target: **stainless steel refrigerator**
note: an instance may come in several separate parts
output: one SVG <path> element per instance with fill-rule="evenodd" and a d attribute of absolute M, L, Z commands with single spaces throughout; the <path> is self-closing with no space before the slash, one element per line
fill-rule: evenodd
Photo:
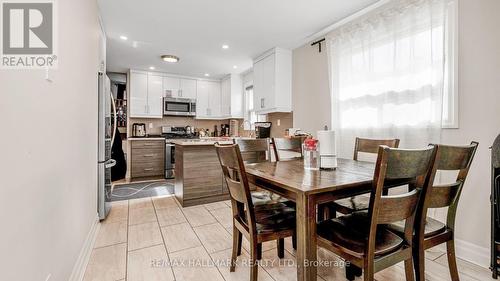
<path fill-rule="evenodd" d="M 106 74 L 100 72 L 98 79 L 98 164 L 98 200 L 97 204 L 98 208 L 98 213 L 100 220 L 105 219 L 111 208 L 111 194 L 112 190 L 111 173 L 111 169 L 116 163 L 115 159 L 111 159 L 111 148 L 114 141 L 116 128 L 116 120 L 113 120 L 116 116 L 116 110 L 113 96 L 110 89 L 110 80 Z M 111 114 L 114 109 L 115 114 Z"/>

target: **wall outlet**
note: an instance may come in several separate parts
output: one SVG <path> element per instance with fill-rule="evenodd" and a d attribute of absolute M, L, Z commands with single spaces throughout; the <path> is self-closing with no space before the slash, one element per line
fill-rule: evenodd
<path fill-rule="evenodd" d="M 153 123 L 149 123 L 149 129 L 153 129 Z"/>
<path fill-rule="evenodd" d="M 281 123 L 279 118 L 278 120 L 277 118 L 277 126 L 280 126 L 280 122 Z"/>

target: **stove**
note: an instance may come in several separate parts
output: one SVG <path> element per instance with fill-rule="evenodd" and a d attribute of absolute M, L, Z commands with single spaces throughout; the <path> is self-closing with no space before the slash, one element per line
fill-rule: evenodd
<path fill-rule="evenodd" d="M 199 139 L 199 135 L 195 133 L 193 128 L 189 126 L 184 127 L 162 127 L 162 135 L 165 139 L 166 144 L 165 155 L 165 178 L 170 179 L 175 178 L 175 146 L 172 142 L 172 140 L 187 139 Z"/>

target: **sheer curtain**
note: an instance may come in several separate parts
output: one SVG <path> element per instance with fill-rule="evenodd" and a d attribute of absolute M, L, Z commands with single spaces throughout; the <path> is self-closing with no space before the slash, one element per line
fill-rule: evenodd
<path fill-rule="evenodd" d="M 375 11 L 330 33 L 327 38 L 330 73 L 330 87 L 332 95 L 332 120 L 337 133 L 337 148 L 339 157 L 352 158 L 355 137 L 380 138 L 401 138 L 400 147 L 411 148 L 421 147 L 433 142 L 439 142 L 442 124 L 442 119 L 445 55 L 445 25 L 447 4 L 446 0 L 400 0 L 391 2 Z"/>

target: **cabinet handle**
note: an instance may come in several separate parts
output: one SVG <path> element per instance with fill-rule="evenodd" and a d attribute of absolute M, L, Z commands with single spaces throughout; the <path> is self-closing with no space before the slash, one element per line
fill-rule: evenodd
<path fill-rule="evenodd" d="M 147 113 L 147 105 L 145 105 L 144 108 L 144 112 Z"/>
<path fill-rule="evenodd" d="M 261 108 L 264 108 L 264 98 L 261 98 Z"/>
<path fill-rule="evenodd" d="M 182 90 L 183 89 L 179 90 L 179 93 L 180 97 L 183 97 L 183 93 Z"/>
<path fill-rule="evenodd" d="M 153 168 L 145 168 L 144 171 L 152 171 L 155 169 Z"/>
<path fill-rule="evenodd" d="M 144 154 L 146 155 L 142 155 L 145 157 L 153 157 L 157 154 Z"/>

